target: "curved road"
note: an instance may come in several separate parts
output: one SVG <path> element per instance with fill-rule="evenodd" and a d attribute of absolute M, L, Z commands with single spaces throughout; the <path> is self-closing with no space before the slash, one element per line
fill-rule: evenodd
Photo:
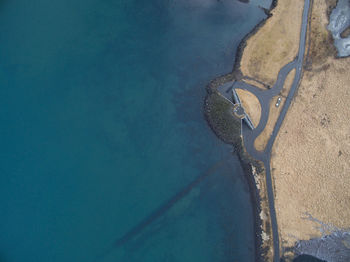
<path fill-rule="evenodd" d="M 302 21 L 298 54 L 296 59 L 282 67 L 278 74 L 277 80 L 272 88 L 268 90 L 263 90 L 243 82 L 229 82 L 219 87 L 218 90 L 223 96 L 231 100 L 232 94 L 231 92 L 232 88 L 241 88 L 251 92 L 256 95 L 261 105 L 261 117 L 258 125 L 253 131 L 246 125 L 242 125 L 242 133 L 245 147 L 248 153 L 254 158 L 263 162 L 266 170 L 266 181 L 271 220 L 273 237 L 274 262 L 280 262 L 280 251 L 278 230 L 276 214 L 274 203 L 274 196 L 270 168 L 271 149 L 293 98 L 296 91 L 299 85 L 302 71 L 305 49 L 307 27 L 308 25 L 308 16 L 310 5 L 310 0 L 305 0 L 303 12 Z M 283 87 L 286 78 L 289 72 L 295 68 L 296 72 L 291 89 L 286 99 L 271 136 L 264 151 L 257 151 L 254 146 L 254 142 L 255 140 L 265 128 L 269 115 L 269 107 L 271 99 L 279 94 Z"/>

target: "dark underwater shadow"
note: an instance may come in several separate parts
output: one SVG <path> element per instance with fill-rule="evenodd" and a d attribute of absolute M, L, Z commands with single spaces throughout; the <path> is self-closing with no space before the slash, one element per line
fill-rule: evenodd
<path fill-rule="evenodd" d="M 214 173 L 220 167 L 225 163 L 230 155 L 224 156 L 224 158 L 217 162 L 200 175 L 180 191 L 167 201 L 165 202 L 155 210 L 147 217 L 144 218 L 140 223 L 136 225 L 132 228 L 125 234 L 119 238 L 115 240 L 114 244 L 110 247 L 103 253 L 96 257 L 94 261 L 99 261 L 105 257 L 114 250 L 125 244 L 132 239 L 138 235 L 147 227 L 153 222 L 164 215 L 165 213 L 179 201 L 188 195 L 191 191 L 194 188 L 200 184 L 208 177 Z"/>

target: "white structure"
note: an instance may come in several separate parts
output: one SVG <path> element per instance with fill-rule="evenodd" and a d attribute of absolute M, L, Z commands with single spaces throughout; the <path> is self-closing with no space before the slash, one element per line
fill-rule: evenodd
<path fill-rule="evenodd" d="M 249 128 L 253 130 L 255 128 L 249 116 L 245 111 L 241 104 L 241 102 L 237 93 L 233 87 L 232 92 L 232 96 L 234 104 L 234 112 L 237 117 L 244 120 L 244 121 L 248 126 Z"/>

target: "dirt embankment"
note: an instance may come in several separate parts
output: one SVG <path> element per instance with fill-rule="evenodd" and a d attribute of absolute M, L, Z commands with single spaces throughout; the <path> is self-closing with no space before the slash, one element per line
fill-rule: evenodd
<path fill-rule="evenodd" d="M 310 215 L 325 224 L 332 225 L 341 229 L 350 228 L 350 112 L 349 108 L 350 102 L 350 58 L 336 59 L 331 37 L 326 28 L 330 11 L 336 4 L 336 0 L 316 0 L 313 5 L 310 23 L 309 36 L 308 56 L 305 62 L 304 73 L 298 92 L 290 107 L 276 140 L 272 154 L 271 164 L 275 190 L 275 203 L 281 241 L 285 250 L 295 245 L 296 241 L 314 238 L 322 235 L 319 225 L 314 220 L 306 219 Z M 293 254 L 286 252 L 285 256 L 287 260 L 292 258 Z"/>

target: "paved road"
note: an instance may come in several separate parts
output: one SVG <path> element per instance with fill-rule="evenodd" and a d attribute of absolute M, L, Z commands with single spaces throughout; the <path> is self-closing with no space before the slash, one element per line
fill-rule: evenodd
<path fill-rule="evenodd" d="M 222 95 L 229 99 L 232 97 L 231 88 L 241 88 L 251 92 L 256 95 L 261 105 L 261 117 L 258 126 L 252 131 L 248 126 L 243 125 L 242 129 L 244 144 L 247 151 L 252 157 L 263 162 L 266 170 L 266 178 L 268 198 L 269 203 L 273 237 L 274 262 L 280 262 L 279 241 L 278 228 L 275 208 L 274 203 L 274 196 L 270 168 L 271 149 L 293 98 L 300 82 L 302 71 L 305 49 L 308 20 L 308 14 L 310 6 L 310 0 L 305 0 L 302 21 L 298 54 L 296 59 L 282 67 L 278 74 L 276 82 L 272 88 L 268 90 L 262 90 L 256 87 L 243 82 L 229 82 L 219 87 L 218 90 Z M 257 151 L 254 146 L 255 139 L 265 128 L 269 115 L 269 107 L 271 99 L 280 93 L 283 87 L 286 78 L 289 72 L 295 68 L 296 72 L 291 88 L 277 121 L 271 136 L 264 151 Z"/>

